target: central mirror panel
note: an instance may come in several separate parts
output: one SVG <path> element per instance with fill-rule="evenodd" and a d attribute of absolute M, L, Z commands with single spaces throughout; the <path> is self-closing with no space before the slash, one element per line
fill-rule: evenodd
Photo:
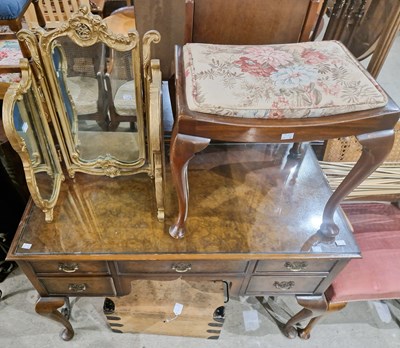
<path fill-rule="evenodd" d="M 67 25 L 50 32 L 39 32 L 39 41 L 45 68 L 49 77 L 51 90 L 59 95 L 55 100 L 56 110 L 69 156 L 67 161 L 68 173 L 72 178 L 77 171 L 93 174 L 106 175 L 111 177 L 139 172 L 146 162 L 146 149 L 144 132 L 143 99 L 139 35 L 135 32 L 128 33 L 126 36 L 114 35 L 98 17 L 86 12 L 82 9 L 82 13 L 69 21 Z"/>
<path fill-rule="evenodd" d="M 136 107 L 135 80 L 132 64 L 131 52 L 122 52 L 114 50 L 101 43 L 88 47 L 80 47 L 68 38 L 63 38 L 54 42 L 52 49 L 53 65 L 61 92 L 69 127 L 75 140 L 76 150 L 79 154 L 82 161 L 93 162 L 105 154 L 116 160 L 132 164 L 140 158 L 140 147 Z"/>

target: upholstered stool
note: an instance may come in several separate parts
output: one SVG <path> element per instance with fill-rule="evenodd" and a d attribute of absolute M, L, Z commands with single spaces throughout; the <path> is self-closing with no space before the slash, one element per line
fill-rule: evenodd
<path fill-rule="evenodd" d="M 183 237 L 188 209 L 188 187 L 187 168 L 189 160 L 208 145 L 211 139 L 223 141 L 244 142 L 296 143 L 314 140 L 322 140 L 352 135 L 356 135 L 364 149 L 363 154 L 351 172 L 327 202 L 323 215 L 323 222 L 320 228 L 321 233 L 332 238 L 339 232 L 333 218 L 336 209 L 341 200 L 379 166 L 391 149 L 393 142 L 393 128 L 399 117 L 399 108 L 386 95 L 379 86 L 343 45 L 335 41 L 324 41 L 291 44 L 243 46 L 190 43 L 176 49 L 176 89 L 177 111 L 171 145 L 171 163 L 172 177 L 179 199 L 179 214 L 176 222 L 170 229 L 170 234 L 177 239 Z M 300 146 L 293 147 L 293 155 L 299 155 Z"/>
<path fill-rule="evenodd" d="M 349 262 L 325 293 L 325 299 L 317 306 L 308 299 L 299 297 L 298 302 L 305 308 L 288 321 L 284 329 L 286 335 L 293 338 L 297 336 L 295 326 L 300 320 L 313 317 L 304 329 L 297 328 L 298 335 L 303 338 L 309 338 L 311 330 L 324 315 L 344 308 L 348 302 L 391 299 L 400 299 L 400 209 L 393 205 L 380 203 L 362 204 L 345 204 L 344 209 L 354 229 L 354 235 L 362 253 L 362 259 L 354 259 Z"/>

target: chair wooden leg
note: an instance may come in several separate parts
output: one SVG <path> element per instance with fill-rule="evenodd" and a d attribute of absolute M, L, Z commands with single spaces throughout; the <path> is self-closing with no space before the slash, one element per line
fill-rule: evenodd
<path fill-rule="evenodd" d="M 29 48 L 25 41 L 19 41 L 19 43 L 22 55 L 24 58 L 31 59 L 31 53 Z M 14 22 L 9 24 L 9 29 L 15 33 L 17 33 L 22 29 L 22 25 L 20 20 L 15 20 Z"/>
<path fill-rule="evenodd" d="M 356 136 L 363 148 L 361 156 L 352 169 L 328 200 L 323 213 L 323 220 L 319 232 L 328 237 L 334 238 L 339 232 L 339 228 L 334 222 L 334 214 L 341 201 L 369 176 L 374 171 L 379 167 L 390 152 L 392 148 L 394 140 L 394 132 L 393 129 Z"/>
<path fill-rule="evenodd" d="M 208 146 L 210 139 L 180 134 L 174 132 L 171 142 L 170 155 L 171 172 L 173 183 L 177 193 L 178 197 L 179 210 L 178 217 L 175 224 L 170 227 L 169 232 L 170 235 L 175 238 L 183 238 L 186 230 L 185 226 L 188 210 L 188 199 L 189 195 L 187 171 L 189 161 L 198 152 L 204 149 Z"/>
<path fill-rule="evenodd" d="M 34 6 L 35 14 L 37 18 L 39 26 L 42 28 L 45 28 L 46 26 L 46 22 L 42 12 L 39 5 L 39 0 L 32 0 L 32 2 Z"/>

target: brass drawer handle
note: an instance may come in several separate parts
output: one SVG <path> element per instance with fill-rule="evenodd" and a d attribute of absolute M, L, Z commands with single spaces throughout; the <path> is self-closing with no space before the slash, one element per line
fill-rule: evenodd
<path fill-rule="evenodd" d="M 79 268 L 79 265 L 76 263 L 59 263 L 59 264 L 58 268 L 60 272 L 61 271 L 68 273 L 72 273 L 76 272 Z"/>
<path fill-rule="evenodd" d="M 172 266 L 172 270 L 179 273 L 183 273 L 187 272 L 191 270 L 191 264 L 189 263 L 179 263 L 177 264 L 173 264 Z"/>
<path fill-rule="evenodd" d="M 285 262 L 284 267 L 290 270 L 291 271 L 296 272 L 303 271 L 308 267 L 308 263 L 304 261 L 296 261 L 292 262 Z"/>
<path fill-rule="evenodd" d="M 284 281 L 278 282 L 280 281 L 275 281 L 273 284 L 274 287 L 280 290 L 288 290 L 292 289 L 295 285 L 295 282 L 293 281 Z"/>
<path fill-rule="evenodd" d="M 87 290 L 87 287 L 85 283 L 71 283 L 73 284 L 69 284 L 68 287 L 69 291 L 78 293 L 79 292 L 83 292 Z"/>

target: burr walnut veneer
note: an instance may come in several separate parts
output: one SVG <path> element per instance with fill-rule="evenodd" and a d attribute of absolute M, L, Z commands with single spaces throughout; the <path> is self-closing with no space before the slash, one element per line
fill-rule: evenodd
<path fill-rule="evenodd" d="M 132 279 L 172 280 L 181 277 L 187 280 L 223 280 L 228 283 L 230 295 L 299 295 L 313 302 L 321 298 L 335 276 L 351 258 L 360 257 L 359 250 L 352 236 L 351 227 L 340 208 L 334 216 L 340 231 L 333 242 L 316 233 L 322 220 L 324 206 L 331 193 L 326 181 L 309 146 L 303 145 L 303 155 L 298 159 L 289 154 L 289 145 L 212 145 L 193 159 L 189 172 L 193 200 L 191 213 L 188 219 L 192 230 L 184 239 L 176 240 L 169 237 L 168 228 L 177 210 L 175 195 L 167 175 L 166 202 L 166 220 L 160 223 L 153 213 L 155 203 L 152 182 L 145 174 L 113 179 L 79 174 L 62 186 L 58 204 L 55 208 L 53 221 L 46 224 L 39 209 L 29 203 L 8 255 L 8 260 L 16 260 L 40 295 L 36 308 L 37 312 L 63 324 L 62 339 L 71 339 L 74 333 L 70 323 L 57 309 L 63 305 L 69 296 L 122 296 L 130 293 Z"/>

